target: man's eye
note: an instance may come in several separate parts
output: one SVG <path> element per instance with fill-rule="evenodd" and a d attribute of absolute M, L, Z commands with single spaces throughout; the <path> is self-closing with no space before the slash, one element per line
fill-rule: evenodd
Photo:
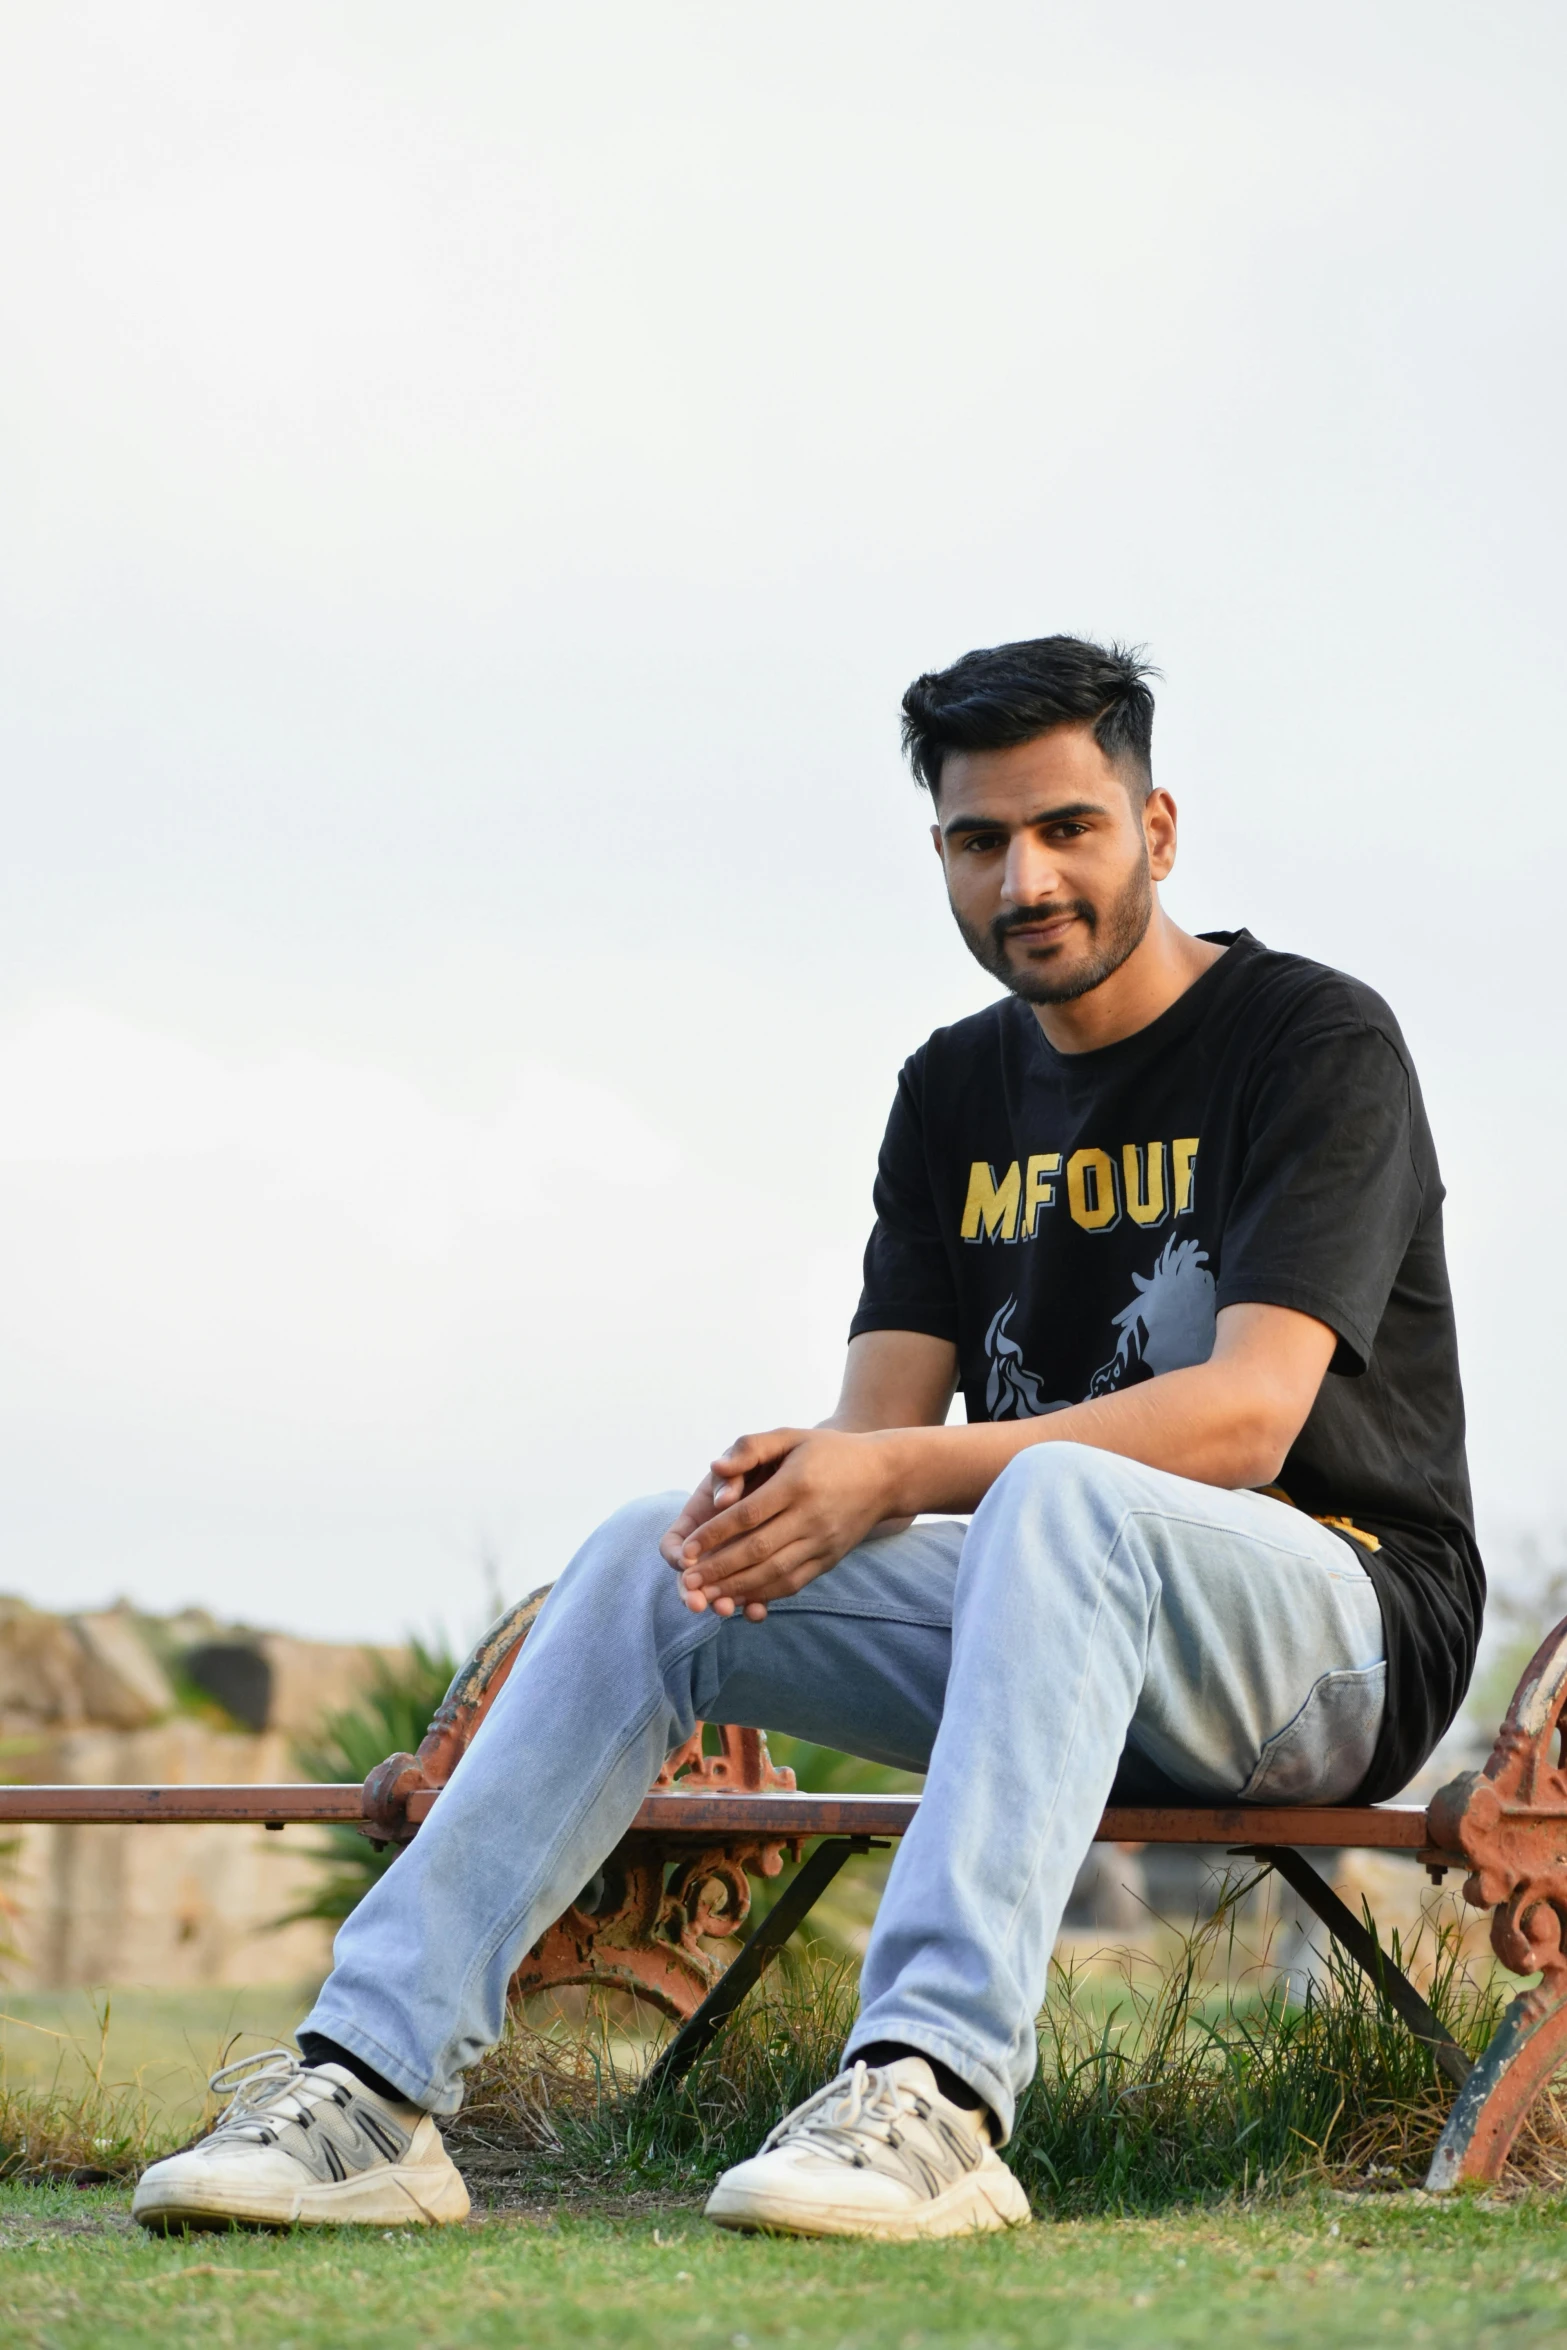
<path fill-rule="evenodd" d="M 964 844 L 966 853 L 994 853 L 997 849 L 1005 847 L 1005 835 L 969 835 Z"/>
<path fill-rule="evenodd" d="M 1090 828 L 1080 823 L 1059 823 L 1046 828 L 1048 839 L 1074 839 L 1084 836 Z"/>

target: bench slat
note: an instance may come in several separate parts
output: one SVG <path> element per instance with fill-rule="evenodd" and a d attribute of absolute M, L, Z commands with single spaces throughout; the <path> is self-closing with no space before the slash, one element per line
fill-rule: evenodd
<path fill-rule="evenodd" d="M 358 1783 L 251 1784 L 99 1785 L 0 1786 L 0 1826 L 30 1823 L 87 1824 L 175 1823 L 294 1824 L 359 1822 L 363 1817 L 363 1789 Z"/>
<path fill-rule="evenodd" d="M 364 1818 L 359 1784 L 286 1783 L 280 1784 L 126 1786 L 0 1786 L 0 1826 L 30 1822 L 69 1824 L 153 1823 L 352 1824 Z M 1263 1806 L 1114 1806 L 1103 1815 L 1096 1841 L 1428 1851 L 1426 1812 L 1418 1805 L 1268 1807 Z M 896 1838 L 905 1833 L 919 1804 L 916 1796 L 776 1794 L 672 1791 L 646 1797 L 634 1824 L 637 1831 L 699 1838 L 750 1834 L 778 1840 L 846 1835 Z M 428 1792 L 411 1798 L 408 1814 L 415 1822 L 427 1816 L 437 1797 Z"/>

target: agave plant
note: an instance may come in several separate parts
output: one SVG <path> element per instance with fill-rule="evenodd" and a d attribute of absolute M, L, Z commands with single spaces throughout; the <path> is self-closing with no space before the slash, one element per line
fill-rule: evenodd
<path fill-rule="evenodd" d="M 296 1764 L 312 1781 L 333 1782 L 361 1780 L 390 1753 L 416 1750 L 456 1671 L 456 1661 L 443 1649 L 430 1649 L 416 1639 L 409 1641 L 405 1661 L 377 1660 L 369 1685 L 358 1704 L 329 1716 L 315 1739 L 295 1745 Z M 395 1858 L 397 1847 L 374 1848 L 354 1827 L 330 1827 L 313 1854 L 323 1867 L 322 1881 L 310 1900 L 277 1922 L 281 1925 L 305 1918 L 341 1923 Z"/>

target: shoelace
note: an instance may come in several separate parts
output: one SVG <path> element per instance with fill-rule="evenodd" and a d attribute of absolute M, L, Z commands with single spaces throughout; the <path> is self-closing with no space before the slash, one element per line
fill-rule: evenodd
<path fill-rule="evenodd" d="M 274 2135 L 277 2123 L 309 2119 L 309 2101 L 301 2092 L 302 2080 L 313 2070 L 291 2051 L 279 2045 L 219 2068 L 208 2080 L 212 2094 L 229 2097 L 229 2104 L 214 2126 L 209 2136 L 249 2134 L 265 2142 Z M 347 2100 L 334 2086 L 326 2091 L 332 2102 L 341 2105 Z"/>
<path fill-rule="evenodd" d="M 904 2146 L 898 2125 L 906 2119 L 906 2107 L 962 2160 L 963 2152 L 955 2135 L 915 2090 L 900 2090 L 885 2067 L 873 2070 L 857 2059 L 851 2071 L 833 2080 L 779 2124 L 763 2143 L 762 2154 L 801 2135 L 838 2160 L 860 2166 L 866 2161 L 858 2139 L 869 2134 L 896 2151 Z M 922 2172 L 930 2167 L 920 2160 Z"/>

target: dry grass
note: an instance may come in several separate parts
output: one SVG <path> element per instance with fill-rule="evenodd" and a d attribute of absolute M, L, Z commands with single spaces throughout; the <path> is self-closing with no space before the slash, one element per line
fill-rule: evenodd
<path fill-rule="evenodd" d="M 1299 2004 L 1280 1975 L 1239 1940 L 1242 1886 L 1234 1886 L 1218 1912 L 1159 1961 L 1137 1952 L 1095 1969 L 1057 1967 L 1040 2021 L 1041 2072 L 1022 2104 L 1008 2157 L 1038 2202 L 1063 2214 L 1152 2211 L 1237 2195 L 1250 2198 L 1309 2182 L 1391 2188 L 1420 2182 L 1452 2095 L 1424 2053 L 1358 1970 L 1336 1957 Z M 770 2125 L 833 2072 L 855 2008 L 856 1964 L 818 1951 L 770 1977 L 679 2087 L 654 2098 L 641 2087 L 650 2046 L 615 2002 L 588 1999 L 549 2020 L 516 2018 L 501 2046 L 473 2072 L 463 2113 L 446 2126 L 453 2153 L 482 2196 L 689 2193 L 753 2148 Z M 102 2042 L 86 2083 L 0 2092 L 0 2177 L 16 2180 L 124 2179 L 181 2135 L 140 2087 L 107 2076 Z M 1465 1960 L 1457 1928 L 1426 1925 L 1413 1948 L 1392 1941 L 1388 1955 L 1424 1981 L 1427 1997 L 1459 2042 L 1478 2053 L 1513 1988 Z M 1513 2182 L 1551 2190 L 1567 2186 L 1567 2114 L 1546 2098 L 1519 2148 Z"/>
<path fill-rule="evenodd" d="M 111 2007 L 107 2000 L 99 2016 L 99 2042 L 95 2053 L 60 2034 L 61 2058 L 54 2081 L 45 2087 L 0 2085 L 0 2180 L 91 2185 L 130 2177 L 169 2146 L 174 2136 L 157 2105 L 136 2083 L 117 2082 L 106 2074 Z"/>
<path fill-rule="evenodd" d="M 1102 1970 L 1056 1968 L 1040 2023 L 1041 2072 L 1022 2104 L 1008 2158 L 1036 2197 L 1060 2212 L 1128 2211 L 1317 2182 L 1402 2187 L 1422 2180 L 1451 2103 L 1451 2089 L 1364 1975 L 1336 1954 L 1300 2004 L 1263 1954 L 1242 1949 L 1236 1927 L 1245 1887 L 1237 1883 L 1217 1911 L 1160 1962 L 1132 1952 Z M 772 1975 L 679 2088 L 654 2099 L 639 2089 L 645 2057 L 609 2008 L 548 2029 L 521 2020 L 473 2076 L 465 2110 L 450 2130 L 454 2154 L 478 2178 L 509 2178 L 530 2189 L 580 2189 L 592 2183 L 692 2189 L 752 2149 L 774 2120 L 835 2070 L 855 2005 L 853 1963 L 818 1956 L 788 1975 Z M 1412 1946 L 1392 1937 L 1388 1956 L 1418 1978 L 1453 2037 L 1476 2054 L 1490 2038 L 1513 1987 L 1466 1961 L 1458 1924 L 1424 1926 Z M 1543 2100 L 1517 2152 L 1514 2182 L 1553 2190 L 1567 2183 L 1567 2117 L 1554 2099 Z"/>

